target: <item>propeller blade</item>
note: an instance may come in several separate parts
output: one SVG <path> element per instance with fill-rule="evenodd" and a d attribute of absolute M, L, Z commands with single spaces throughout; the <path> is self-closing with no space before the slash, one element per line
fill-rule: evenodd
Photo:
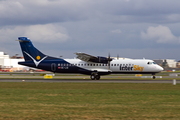
<path fill-rule="evenodd" d="M 108 68 L 110 71 L 110 61 L 108 61 Z"/>
<path fill-rule="evenodd" d="M 108 59 L 108 68 L 110 71 L 110 62 L 113 60 L 110 58 L 110 54 L 109 52 Z"/>

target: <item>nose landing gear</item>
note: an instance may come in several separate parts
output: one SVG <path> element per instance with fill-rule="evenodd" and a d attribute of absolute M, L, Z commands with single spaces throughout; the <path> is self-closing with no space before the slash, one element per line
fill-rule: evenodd
<path fill-rule="evenodd" d="M 155 74 L 151 74 L 153 75 L 153 79 L 157 78 L 156 77 Z"/>

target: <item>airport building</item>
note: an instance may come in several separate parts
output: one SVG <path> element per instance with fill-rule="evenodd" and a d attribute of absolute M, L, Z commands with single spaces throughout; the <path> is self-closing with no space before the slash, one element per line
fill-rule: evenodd
<path fill-rule="evenodd" d="M 20 57 L 14 56 L 10 58 L 11 57 L 3 52 L 0 52 L 0 71 L 8 71 L 6 72 L 13 71 L 17 71 L 24 70 L 22 69 L 26 66 L 19 65 L 18 62 L 23 61 L 24 61 L 23 57 Z"/>
<path fill-rule="evenodd" d="M 171 68 L 176 68 L 177 66 L 177 61 L 176 63 L 175 59 L 157 59 L 155 60 L 154 60 L 157 64 L 162 66 L 164 68 L 168 68 L 166 67 Z"/>

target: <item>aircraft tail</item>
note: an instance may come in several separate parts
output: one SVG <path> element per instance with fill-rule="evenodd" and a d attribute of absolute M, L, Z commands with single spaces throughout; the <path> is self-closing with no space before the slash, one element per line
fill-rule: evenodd
<path fill-rule="evenodd" d="M 25 61 L 35 61 L 33 60 L 38 61 L 39 61 L 46 58 L 47 56 L 34 47 L 32 43 L 29 38 L 25 37 L 19 37 L 18 40 L 20 44 L 21 48 Z"/>

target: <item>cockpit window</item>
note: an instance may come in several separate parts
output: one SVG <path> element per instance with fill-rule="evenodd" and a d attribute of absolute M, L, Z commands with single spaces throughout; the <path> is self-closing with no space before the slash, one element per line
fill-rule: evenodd
<path fill-rule="evenodd" d="M 153 64 L 157 64 L 154 62 L 149 62 L 147 63 L 148 65 Z"/>

